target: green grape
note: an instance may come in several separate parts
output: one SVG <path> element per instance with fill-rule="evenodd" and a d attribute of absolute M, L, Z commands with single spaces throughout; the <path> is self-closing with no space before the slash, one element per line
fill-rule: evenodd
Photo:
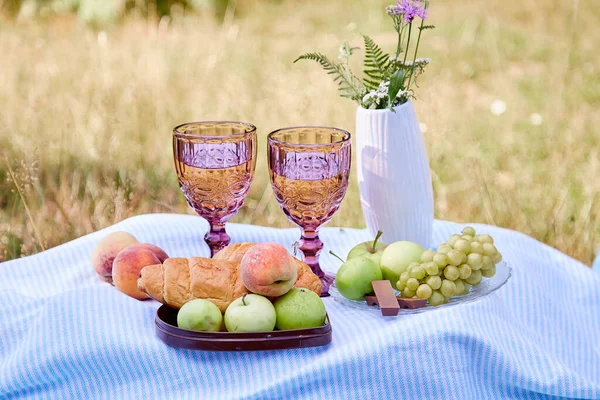
<path fill-rule="evenodd" d="M 464 235 L 468 235 L 472 236 L 472 237 L 476 235 L 476 232 L 474 228 L 470 226 L 466 226 L 462 231 L 463 236 Z"/>
<path fill-rule="evenodd" d="M 450 245 L 450 246 L 454 247 L 456 241 L 460 239 L 461 237 L 461 236 L 457 234 L 453 234 L 447 241 L 446 244 Z"/>
<path fill-rule="evenodd" d="M 443 304 L 445 299 L 444 298 L 444 297 L 438 290 L 434 291 L 429 299 L 429 304 L 432 306 L 438 306 Z"/>
<path fill-rule="evenodd" d="M 490 269 L 484 270 L 481 271 L 483 277 L 490 278 L 494 276 L 496 272 L 496 267 L 494 266 L 493 265 Z"/>
<path fill-rule="evenodd" d="M 424 278 L 426 273 L 424 267 L 420 266 L 416 266 L 418 267 L 413 267 L 410 274 L 411 277 L 416 279 L 419 280 Z"/>
<path fill-rule="evenodd" d="M 438 275 L 439 273 L 439 267 L 436 263 L 432 261 L 425 264 L 425 272 L 430 276 Z"/>
<path fill-rule="evenodd" d="M 407 298 L 411 298 L 415 296 L 415 292 L 414 290 L 410 290 L 407 286 L 402 292 L 402 297 Z"/>
<path fill-rule="evenodd" d="M 471 250 L 471 243 L 461 238 L 462 239 L 459 239 L 455 242 L 453 248 L 465 254 L 469 254 Z"/>
<path fill-rule="evenodd" d="M 441 287 L 442 279 L 438 276 L 431 276 L 427 278 L 426 277 L 425 283 L 429 285 L 432 289 L 436 290 L 440 288 Z"/>
<path fill-rule="evenodd" d="M 471 249 L 470 253 L 475 253 L 484 255 L 483 254 L 483 245 L 480 243 L 476 241 L 474 241 L 470 243 Z"/>
<path fill-rule="evenodd" d="M 425 263 L 433 261 L 433 256 L 434 258 L 435 252 L 432 250 L 425 250 L 422 254 L 420 260 L 423 263 Z"/>
<path fill-rule="evenodd" d="M 483 254 L 491 257 L 497 253 L 497 251 L 496 247 L 492 244 L 487 243 L 483 243 Z"/>
<path fill-rule="evenodd" d="M 456 288 L 456 286 L 453 281 L 445 279 L 444 279 L 441 284 L 440 291 L 444 296 L 450 297 L 454 295 Z"/>
<path fill-rule="evenodd" d="M 461 238 L 468 241 L 468 242 L 472 242 L 473 240 L 473 236 L 469 235 L 462 235 Z"/>
<path fill-rule="evenodd" d="M 406 283 L 403 283 L 403 282 L 399 280 L 396 284 L 396 286 L 399 291 L 403 291 L 406 287 Z"/>
<path fill-rule="evenodd" d="M 483 235 L 479 235 L 478 241 L 483 244 L 486 243 L 494 245 L 494 241 L 493 239 L 490 235 L 486 234 L 481 234 Z"/>
<path fill-rule="evenodd" d="M 479 270 L 474 270 L 470 276 L 468 277 L 470 278 L 465 279 L 466 282 L 471 285 L 477 285 L 480 283 L 482 276 L 482 272 Z"/>
<path fill-rule="evenodd" d="M 454 250 L 452 250 L 446 254 L 446 256 L 449 262 L 449 264 L 456 266 L 460 265 L 463 261 L 464 254 L 457 250 L 452 249 Z"/>
<path fill-rule="evenodd" d="M 444 296 L 444 304 L 446 304 L 450 301 L 451 297 L 452 296 Z"/>
<path fill-rule="evenodd" d="M 401 283 L 406 284 L 410 276 L 408 272 L 403 272 L 400 276 L 400 282 L 403 282 Z"/>
<path fill-rule="evenodd" d="M 493 263 L 491 257 L 487 256 L 483 256 L 483 263 L 481 269 L 483 271 L 490 269 L 492 266 L 493 268 Z"/>
<path fill-rule="evenodd" d="M 480 254 L 474 253 L 472 253 L 467 256 L 467 264 L 469 264 L 472 270 L 480 270 L 483 264 L 483 258 Z"/>
<path fill-rule="evenodd" d="M 462 295 L 465 295 L 469 293 L 471 286 L 471 285 L 467 283 L 463 283 L 464 287 L 464 291 L 463 291 Z"/>
<path fill-rule="evenodd" d="M 458 279 L 454 281 L 456 288 L 455 295 L 462 295 L 462 294 L 464 291 L 464 284 L 462 280 L 460 279 Z"/>
<path fill-rule="evenodd" d="M 498 264 L 499 263 L 502 261 L 502 257 L 501 253 L 497 252 L 493 257 L 492 255 L 492 260 L 494 264 Z"/>
<path fill-rule="evenodd" d="M 441 244 L 436 249 L 438 254 L 446 254 L 452 250 L 452 248 L 450 245 L 446 244 Z"/>
<path fill-rule="evenodd" d="M 448 265 L 448 260 L 446 254 L 437 253 L 434 257 L 433 261 L 439 266 L 442 267 L 446 267 L 444 266 Z"/>
<path fill-rule="evenodd" d="M 433 291 L 431 287 L 426 284 L 422 284 L 417 288 L 416 292 L 416 296 L 419 298 L 423 299 L 427 299 L 431 297 Z"/>
<path fill-rule="evenodd" d="M 410 290 L 414 291 L 419 287 L 419 283 L 417 279 L 413 278 L 409 278 L 406 284 L 406 288 L 410 289 Z"/>
<path fill-rule="evenodd" d="M 410 271 L 414 268 L 419 266 L 420 264 L 416 262 L 412 262 L 408 265 L 407 270 L 410 274 Z"/>
<path fill-rule="evenodd" d="M 459 278 L 459 270 L 456 266 L 450 265 L 444 269 L 444 277 L 449 280 L 453 281 Z"/>
<path fill-rule="evenodd" d="M 463 264 L 458 267 L 459 273 L 459 277 L 460 279 L 464 279 L 468 278 L 471 274 L 472 269 L 471 268 L 468 264 Z"/>

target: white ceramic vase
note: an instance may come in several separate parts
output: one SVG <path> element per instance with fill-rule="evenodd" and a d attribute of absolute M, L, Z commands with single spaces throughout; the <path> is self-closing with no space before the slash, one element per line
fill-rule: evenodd
<path fill-rule="evenodd" d="M 362 209 L 367 227 L 373 237 L 379 229 L 383 231 L 382 241 L 389 244 L 402 239 L 418 243 L 425 248 L 431 246 L 433 222 L 433 195 L 430 170 L 426 149 L 412 102 L 408 101 L 404 104 L 396 107 L 394 112 L 390 110 L 369 110 L 359 107 L 357 111 L 356 126 L 356 147 L 358 178 Z"/>

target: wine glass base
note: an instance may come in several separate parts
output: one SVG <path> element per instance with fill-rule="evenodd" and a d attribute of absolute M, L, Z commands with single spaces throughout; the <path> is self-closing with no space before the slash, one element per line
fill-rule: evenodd
<path fill-rule="evenodd" d="M 325 273 L 320 278 L 322 285 L 321 297 L 326 297 L 330 296 L 329 289 L 333 284 L 335 279 L 335 275 L 331 274 Z"/>

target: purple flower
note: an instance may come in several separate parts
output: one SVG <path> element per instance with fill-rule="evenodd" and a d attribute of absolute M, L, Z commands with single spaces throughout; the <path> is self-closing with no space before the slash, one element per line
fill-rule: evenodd
<path fill-rule="evenodd" d="M 397 0 L 396 5 L 391 7 L 388 12 L 393 15 L 403 15 L 403 21 L 406 23 L 411 23 L 416 16 L 424 20 L 426 19 L 427 10 L 423 7 L 422 0 Z"/>

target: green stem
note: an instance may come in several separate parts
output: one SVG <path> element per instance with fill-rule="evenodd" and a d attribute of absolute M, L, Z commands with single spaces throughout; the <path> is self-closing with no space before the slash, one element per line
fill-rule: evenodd
<path fill-rule="evenodd" d="M 373 242 L 372 253 L 375 253 L 376 251 L 376 246 L 378 241 L 382 235 L 384 233 L 380 230 L 379 230 Z"/>
<path fill-rule="evenodd" d="M 329 253 L 338 259 L 343 263 L 345 263 L 345 261 L 339 256 L 332 251 L 330 249 Z"/>
<path fill-rule="evenodd" d="M 409 23 L 409 28 L 407 42 L 403 63 L 407 62 L 406 61 L 407 56 L 409 48 L 411 36 L 412 28 L 412 22 Z"/>
<path fill-rule="evenodd" d="M 415 64 L 417 56 L 418 49 L 419 47 L 421 34 L 422 32 L 422 28 L 424 25 L 424 21 L 422 18 L 420 27 L 414 54 L 413 63 L 410 76 L 408 81 L 407 90 L 409 86 L 410 88 L 411 80 L 413 79 L 414 75 Z"/>
<path fill-rule="evenodd" d="M 397 47 L 396 58 L 399 56 L 402 51 L 402 45 L 401 47 L 402 41 L 402 34 L 404 30 L 404 26 L 399 22 L 398 23 L 398 30 L 397 28 L 398 36 L 398 43 Z"/>
<path fill-rule="evenodd" d="M 244 293 L 242 297 L 242 302 L 244 306 L 248 306 L 247 305 L 245 301 L 245 299 L 247 295 L 247 293 Z"/>

